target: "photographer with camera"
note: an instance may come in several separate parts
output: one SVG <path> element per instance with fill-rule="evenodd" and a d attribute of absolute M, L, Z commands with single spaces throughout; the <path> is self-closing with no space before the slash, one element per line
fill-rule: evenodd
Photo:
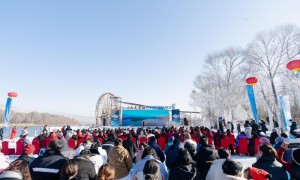
<path fill-rule="evenodd" d="M 291 175 L 292 179 L 300 179 L 300 144 L 298 143 L 293 143 L 289 144 L 285 142 L 283 142 L 281 146 L 278 150 L 278 156 L 277 160 L 282 164 L 286 171 L 287 170 Z M 292 159 L 291 163 L 287 162 L 283 160 L 283 155 L 286 150 L 290 149 L 291 148 L 295 148 L 292 152 Z"/>

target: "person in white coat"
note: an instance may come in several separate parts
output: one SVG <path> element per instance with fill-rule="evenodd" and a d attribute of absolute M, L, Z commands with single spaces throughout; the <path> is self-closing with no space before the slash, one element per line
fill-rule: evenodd
<path fill-rule="evenodd" d="M 227 149 L 223 148 L 221 148 L 218 150 L 218 154 L 220 159 L 218 159 L 214 160 L 210 168 L 206 177 L 206 180 L 217 180 L 216 176 L 220 173 L 220 174 L 225 175 L 222 171 L 222 166 L 225 161 L 230 158 L 230 153 Z"/>
<path fill-rule="evenodd" d="M 223 174 L 221 173 L 217 173 L 216 178 L 216 179 L 225 180 L 246 180 L 246 179 L 242 177 L 243 173 L 243 165 L 239 162 L 228 159 L 226 159 L 222 166 Z"/>
<path fill-rule="evenodd" d="M 93 162 L 95 168 L 95 172 L 97 173 L 102 165 L 103 165 L 103 159 L 100 155 L 100 154 L 97 149 L 93 148 L 90 149 L 91 155 L 89 159 L 90 160 Z"/>

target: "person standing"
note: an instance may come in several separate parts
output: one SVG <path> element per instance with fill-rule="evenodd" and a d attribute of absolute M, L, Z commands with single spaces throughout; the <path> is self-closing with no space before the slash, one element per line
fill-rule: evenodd
<path fill-rule="evenodd" d="M 3 139 L 4 127 L 2 128 L 0 128 L 0 139 L 2 142 Z"/>
<path fill-rule="evenodd" d="M 290 134 L 294 135 L 292 134 L 294 134 L 294 130 L 298 129 L 297 128 L 297 126 L 296 122 L 291 119 L 289 120 L 291 123 L 290 130 Z"/>
<path fill-rule="evenodd" d="M 241 131 L 241 125 L 240 121 L 238 121 L 237 126 L 238 135 Z"/>
<path fill-rule="evenodd" d="M 17 129 L 15 125 L 12 129 L 10 136 L 10 138 L 12 141 L 15 137 L 17 133 Z"/>
<path fill-rule="evenodd" d="M 267 129 L 266 124 L 264 120 L 261 120 L 260 127 L 261 127 L 261 131 L 265 133 L 265 135 L 268 130 L 268 127 Z"/>
<path fill-rule="evenodd" d="M 134 163 L 135 161 L 135 157 L 136 159 L 135 154 L 137 153 L 138 149 L 136 145 L 132 139 L 131 141 L 132 135 L 129 134 L 127 137 L 127 138 L 123 143 L 123 147 L 128 150 L 129 153 L 133 161 Z"/>

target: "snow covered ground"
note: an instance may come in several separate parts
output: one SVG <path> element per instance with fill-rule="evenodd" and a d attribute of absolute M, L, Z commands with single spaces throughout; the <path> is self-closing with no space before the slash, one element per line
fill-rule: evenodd
<path fill-rule="evenodd" d="M 230 157 L 232 158 L 232 159 L 241 163 L 242 164 L 244 169 L 245 169 L 250 166 L 251 168 L 252 164 L 254 164 L 256 161 L 256 157 L 252 157 L 244 155 L 238 156 L 240 155 L 234 155 Z"/>

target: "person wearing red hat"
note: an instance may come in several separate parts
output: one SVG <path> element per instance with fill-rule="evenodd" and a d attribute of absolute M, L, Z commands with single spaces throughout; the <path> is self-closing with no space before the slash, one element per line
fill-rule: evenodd
<path fill-rule="evenodd" d="M 35 146 L 30 144 L 29 144 L 25 146 L 23 150 L 23 152 L 21 156 L 19 156 L 18 160 L 23 160 L 28 164 L 30 164 L 35 158 L 32 157 L 33 154 L 35 150 Z"/>
<path fill-rule="evenodd" d="M 281 146 L 278 150 L 278 156 L 277 160 L 282 164 L 285 169 L 286 170 L 291 174 L 292 178 L 292 179 L 296 179 L 296 180 L 300 179 L 300 147 L 295 149 L 293 149 L 292 154 L 292 161 L 290 163 L 283 160 L 283 156 L 285 151 L 289 149 L 288 147 L 288 143 L 284 142 L 283 142 Z"/>
<path fill-rule="evenodd" d="M 244 178 L 248 179 L 249 180 L 251 179 L 256 180 L 268 180 L 272 177 L 268 172 L 261 169 L 259 169 L 254 167 L 250 167 L 244 170 Z"/>

